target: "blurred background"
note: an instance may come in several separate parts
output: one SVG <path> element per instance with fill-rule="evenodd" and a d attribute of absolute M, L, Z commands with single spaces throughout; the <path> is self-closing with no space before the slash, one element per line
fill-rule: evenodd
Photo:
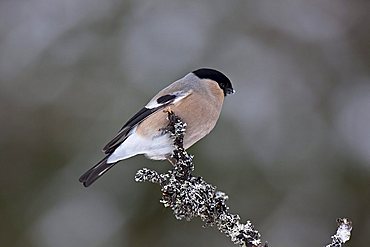
<path fill-rule="evenodd" d="M 230 211 L 239 214 L 244 222 L 249 218 L 271 246 L 322 246 L 328 243 L 336 228 L 336 217 L 350 217 L 354 223 L 353 237 L 346 246 L 367 246 L 370 240 L 370 109 L 370 1 L 312 0 L 242 1 L 104 0 L 2 0 L 0 4 L 0 166 L 0 238 L 1 246 L 55 247 L 144 246 L 233 246 L 228 238 L 212 228 L 203 228 L 200 219 L 191 222 L 177 221 L 159 202 L 161 195 L 158 185 L 134 182 L 135 172 L 144 166 L 164 172 L 171 166 L 163 161 L 152 161 L 137 156 L 122 163 L 86 190 L 78 181 L 78 177 L 102 157 L 101 148 L 113 137 L 123 124 L 156 93 L 171 82 L 200 67 L 212 67 L 221 70 L 231 78 L 237 93 L 226 98 L 219 123 L 211 134 L 189 150 L 195 157 L 196 173 L 228 194 Z"/>

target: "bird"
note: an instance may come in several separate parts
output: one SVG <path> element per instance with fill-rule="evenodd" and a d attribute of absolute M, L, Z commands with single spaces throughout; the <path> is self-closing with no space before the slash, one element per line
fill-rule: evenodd
<path fill-rule="evenodd" d="M 174 148 L 173 141 L 168 134 L 162 130 L 168 125 L 167 113 L 170 111 L 183 120 L 187 125 L 183 143 L 184 148 L 187 149 L 204 137 L 214 128 L 219 117 L 224 100 L 226 96 L 235 92 L 230 80 L 226 75 L 219 71 L 211 68 L 200 68 L 189 73 L 158 92 L 146 105 L 126 122 L 113 139 L 104 146 L 103 150 L 105 157 L 81 176 L 78 180 L 86 187 L 88 187 L 120 161 L 136 155 L 143 154 L 148 158 L 154 160 L 164 160 L 169 158 Z"/>

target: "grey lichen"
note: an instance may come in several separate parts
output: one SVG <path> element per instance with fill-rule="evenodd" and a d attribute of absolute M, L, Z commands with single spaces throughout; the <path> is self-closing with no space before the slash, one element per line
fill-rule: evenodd
<path fill-rule="evenodd" d="M 191 174 L 194 170 L 193 157 L 187 153 L 183 147 L 183 140 L 186 129 L 186 124 L 177 116 L 172 112 L 168 112 L 169 125 L 163 131 L 169 134 L 173 140 L 174 150 L 172 154 L 168 159 L 173 165 L 173 168 L 166 173 L 160 174 L 155 171 L 145 168 L 141 169 L 136 173 L 135 180 L 138 182 L 149 182 L 161 185 L 162 197 L 160 201 L 165 207 L 171 208 L 175 217 L 180 220 L 184 219 L 189 221 L 195 217 L 200 217 L 206 226 L 217 227 L 219 231 L 223 233 L 230 238 L 233 243 L 240 246 L 253 247 L 267 247 L 267 243 L 262 244 L 260 233 L 256 230 L 251 222 L 241 223 L 239 215 L 230 213 L 229 208 L 226 204 L 228 197 L 225 193 L 217 190 L 216 187 L 208 183 L 201 177 L 196 177 Z M 345 242 L 349 240 L 352 227 L 351 222 L 347 219 L 338 219 L 339 224 L 336 235 L 332 236 L 332 243 L 325 247 L 341 247 Z"/>
<path fill-rule="evenodd" d="M 352 228 L 352 223 L 349 219 L 345 218 L 340 218 L 338 219 L 337 220 L 338 226 L 336 234 L 331 237 L 333 242 L 325 247 L 340 247 L 350 239 Z"/>
<path fill-rule="evenodd" d="M 171 208 L 175 217 L 180 220 L 184 219 L 189 221 L 195 217 L 200 217 L 206 226 L 215 226 L 223 233 L 230 237 L 233 243 L 243 246 L 261 246 L 260 234 L 254 228 L 250 221 L 244 224 L 240 223 L 240 216 L 228 212 L 229 208 L 225 203 L 228 197 L 224 192 L 217 191 L 215 186 L 208 183 L 201 177 L 196 177 L 191 174 L 194 170 L 193 157 L 187 153 L 183 147 L 183 140 L 186 129 L 186 123 L 182 122 L 180 118 L 170 111 L 168 114 L 169 123 L 166 129 L 162 130 L 170 135 L 173 140 L 174 148 L 172 155 L 168 158 L 173 165 L 173 168 L 164 174 L 159 174 L 155 171 L 145 168 L 138 171 L 135 177 L 135 181 L 142 182 L 147 181 L 161 185 L 162 197 L 160 201 L 166 207 Z"/>

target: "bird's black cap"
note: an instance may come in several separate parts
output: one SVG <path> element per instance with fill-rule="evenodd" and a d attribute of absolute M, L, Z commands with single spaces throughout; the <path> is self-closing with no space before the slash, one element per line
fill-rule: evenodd
<path fill-rule="evenodd" d="M 223 73 L 218 71 L 214 69 L 206 68 L 201 68 L 191 72 L 199 78 L 202 79 L 209 79 L 217 82 L 222 90 L 223 90 L 225 96 L 228 94 L 234 93 L 234 88 L 233 90 L 232 85 L 230 79 L 223 74 Z"/>

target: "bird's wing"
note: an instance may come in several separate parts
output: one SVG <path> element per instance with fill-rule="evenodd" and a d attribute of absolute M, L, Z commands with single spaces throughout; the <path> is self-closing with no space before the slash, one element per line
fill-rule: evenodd
<path fill-rule="evenodd" d="M 130 133 L 130 131 L 148 117 L 154 113 L 164 108 L 169 105 L 174 103 L 191 94 L 191 91 L 186 93 L 182 92 L 175 92 L 170 94 L 166 94 L 159 97 L 155 97 L 144 107 L 137 113 L 127 121 L 117 134 L 108 144 L 103 147 L 103 152 L 107 154 L 111 154 L 122 142 L 124 142 Z"/>

